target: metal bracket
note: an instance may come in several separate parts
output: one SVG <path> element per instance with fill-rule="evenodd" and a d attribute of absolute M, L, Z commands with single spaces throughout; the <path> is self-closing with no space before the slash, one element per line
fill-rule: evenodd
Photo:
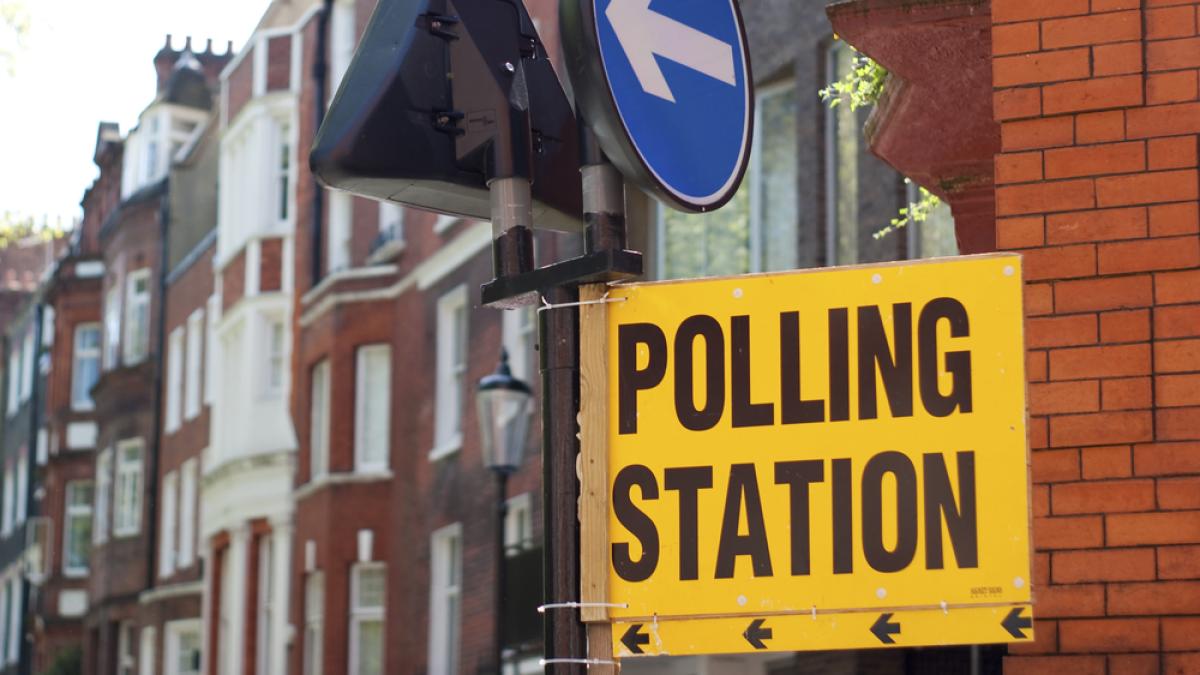
<path fill-rule="evenodd" d="M 459 122 L 464 119 L 465 115 L 461 111 L 435 111 L 433 116 L 434 118 L 434 127 L 437 131 L 448 134 L 452 136 L 459 136 L 463 135 L 467 132 L 458 126 Z"/>
<path fill-rule="evenodd" d="M 459 17 L 448 15 L 431 13 L 424 15 L 427 30 L 432 34 L 447 41 L 459 40 L 459 36 L 450 29 L 460 23 Z"/>
<path fill-rule="evenodd" d="M 481 290 L 482 302 L 485 306 L 500 308 L 511 308 L 536 305 L 543 290 L 558 286 L 575 285 L 588 283 L 626 281 L 643 275 L 643 256 L 641 252 L 626 250 L 600 250 L 578 257 L 562 261 L 519 275 L 499 278 L 483 285 Z"/>

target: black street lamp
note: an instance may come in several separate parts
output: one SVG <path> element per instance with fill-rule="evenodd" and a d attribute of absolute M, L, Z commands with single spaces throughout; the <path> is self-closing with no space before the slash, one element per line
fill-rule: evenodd
<path fill-rule="evenodd" d="M 503 671 L 504 640 L 503 636 L 506 574 L 505 527 L 507 512 L 507 478 L 520 468 L 525 451 L 531 416 L 529 406 L 532 399 L 532 390 L 528 384 L 514 377 L 509 368 L 507 351 L 502 349 L 496 371 L 480 380 L 476 399 L 481 435 L 481 449 L 484 466 L 496 474 L 498 491 L 496 531 L 496 591 L 494 625 L 495 654 L 498 673 Z"/>

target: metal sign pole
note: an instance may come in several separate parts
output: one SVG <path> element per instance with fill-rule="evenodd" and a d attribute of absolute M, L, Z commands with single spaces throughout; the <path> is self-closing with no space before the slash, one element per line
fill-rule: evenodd
<path fill-rule="evenodd" d="M 579 333 L 578 288 L 571 284 L 548 288 L 543 294 L 551 305 L 569 305 L 540 312 L 543 434 L 544 603 L 551 606 L 544 612 L 544 645 L 547 675 L 581 675 L 587 671 L 582 663 L 560 663 L 559 660 L 583 659 L 586 653 L 586 635 L 577 610 L 569 605 L 578 601 L 580 582 L 579 558 L 578 487 L 576 463 L 580 448 L 576 418 L 580 400 L 578 339 Z"/>
<path fill-rule="evenodd" d="M 578 460 L 580 449 L 578 418 L 580 408 L 579 297 L 578 281 L 551 286 L 544 294 L 551 307 L 540 313 L 543 388 L 545 567 L 545 604 L 557 605 L 579 602 L 581 589 Z M 580 134 L 585 232 L 585 254 L 624 251 L 627 237 L 624 213 L 624 187 L 622 177 L 601 153 L 592 132 L 582 125 Z M 545 612 L 546 675 L 580 675 L 587 671 L 588 647 L 588 633 L 577 608 L 557 607 Z"/>

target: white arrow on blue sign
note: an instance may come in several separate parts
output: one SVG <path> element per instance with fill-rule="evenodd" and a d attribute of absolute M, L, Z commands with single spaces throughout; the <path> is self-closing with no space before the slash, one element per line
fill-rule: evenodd
<path fill-rule="evenodd" d="M 600 108 L 606 118 L 612 110 L 621 127 L 597 130 L 605 150 L 624 171 L 632 164 L 649 175 L 633 176 L 678 208 L 705 212 L 726 203 L 739 186 L 750 153 L 753 118 L 753 91 L 747 47 L 736 0 L 592 0 L 591 22 L 608 98 Z M 596 106 L 589 106 L 588 123 L 596 125 Z M 598 85 L 589 71 L 581 88 Z"/>

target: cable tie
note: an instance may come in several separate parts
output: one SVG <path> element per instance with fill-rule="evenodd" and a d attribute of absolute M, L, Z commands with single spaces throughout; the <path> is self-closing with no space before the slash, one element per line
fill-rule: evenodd
<path fill-rule="evenodd" d="M 546 609 L 582 609 L 588 607 L 612 607 L 620 609 L 629 609 L 629 604 L 623 603 L 579 603 L 572 602 L 568 603 L 547 603 L 538 607 L 538 614 L 546 614 Z"/>
<path fill-rule="evenodd" d="M 540 667 L 553 664 L 580 664 L 589 666 L 598 665 L 619 665 L 619 662 L 612 660 L 607 660 L 591 658 L 560 658 L 544 659 L 539 660 Z"/>
<path fill-rule="evenodd" d="M 628 298 L 609 298 L 607 291 L 602 298 L 595 300 L 591 300 L 568 303 L 552 304 L 543 296 L 541 296 L 542 306 L 538 307 L 538 312 L 554 309 L 613 303 L 626 302 Z"/>

